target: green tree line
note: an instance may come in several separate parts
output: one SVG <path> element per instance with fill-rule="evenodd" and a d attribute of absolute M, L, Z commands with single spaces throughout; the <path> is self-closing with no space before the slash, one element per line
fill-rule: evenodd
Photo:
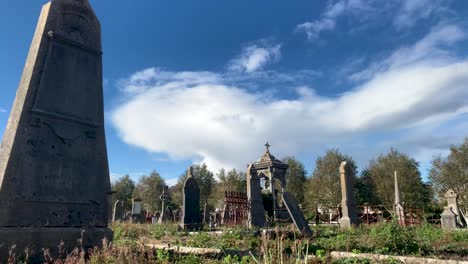
<path fill-rule="evenodd" d="M 342 153 L 337 149 L 328 150 L 324 155 L 317 158 L 315 162 L 315 168 L 309 175 L 303 163 L 294 157 L 287 157 L 282 160 L 290 166 L 287 175 L 287 190 L 295 195 L 305 212 L 315 212 L 317 206 L 337 206 L 341 200 L 339 168 L 341 162 L 345 161 L 351 165 L 354 182 L 354 195 L 358 205 L 392 205 L 394 201 L 394 171 L 398 174 L 402 202 L 411 207 L 428 209 L 436 207 L 440 208 L 444 206 L 445 202 L 443 195 L 448 189 L 454 189 L 459 195 L 459 202 L 462 213 L 466 216 L 468 211 L 468 138 L 460 145 L 451 147 L 448 157 L 434 156 L 427 181 L 423 181 L 419 168 L 419 162 L 410 156 L 395 149 L 391 149 L 387 152 L 376 157 L 369 162 L 368 166 L 359 171 L 356 163 L 351 156 Z M 198 182 L 201 194 L 201 205 L 207 204 L 214 208 L 223 208 L 224 191 L 246 191 L 246 174 L 242 171 L 221 169 L 216 174 L 209 170 L 206 164 L 193 165 L 194 175 Z M 127 210 L 131 209 L 131 199 L 138 197 L 142 199 L 144 208 L 152 212 L 161 210 L 161 202 L 159 198 L 166 183 L 158 172 L 154 171 L 148 175 L 144 175 L 135 183 L 128 174 L 113 183 L 112 187 L 114 192 L 113 199 L 123 201 Z M 172 208 L 179 208 L 182 204 L 182 190 L 186 175 L 185 171 L 180 177 L 176 185 L 170 188 L 171 204 Z"/>

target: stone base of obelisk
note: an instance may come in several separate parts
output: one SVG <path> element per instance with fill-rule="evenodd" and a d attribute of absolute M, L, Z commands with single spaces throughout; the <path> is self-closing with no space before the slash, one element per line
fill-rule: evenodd
<path fill-rule="evenodd" d="M 112 241 L 113 237 L 113 232 L 108 228 L 73 228 L 61 227 L 57 228 L 39 227 L 0 227 L 0 263 L 6 263 L 11 254 L 15 254 L 17 259 L 14 263 L 24 259 L 26 255 L 25 251 L 27 250 L 29 258 L 28 263 L 42 263 L 44 259 L 44 251 L 48 250 L 51 257 L 55 258 L 60 257 L 65 257 L 76 248 L 87 250 L 97 245 L 102 246 L 103 240 Z"/>
<path fill-rule="evenodd" d="M 339 219 L 340 229 L 348 229 L 352 227 L 356 227 L 360 225 L 360 220 L 355 218 L 353 219 L 349 217 L 343 217 Z"/>

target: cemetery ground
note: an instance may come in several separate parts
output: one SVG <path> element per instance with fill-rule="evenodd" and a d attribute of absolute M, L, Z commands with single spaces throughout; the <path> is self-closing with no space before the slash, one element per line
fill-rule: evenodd
<path fill-rule="evenodd" d="M 444 230 L 429 224 L 424 224 L 417 227 L 402 227 L 395 223 L 385 223 L 342 230 L 335 226 L 322 225 L 313 227 L 314 235 L 308 239 L 299 237 L 292 226 L 277 227 L 266 232 L 237 228 L 224 228 L 213 231 L 187 232 L 180 231 L 177 224 L 136 224 L 115 222 L 111 227 L 114 232 L 114 241 L 105 245 L 102 249 L 91 250 L 88 257 L 77 248 L 74 253 L 64 259 L 56 260 L 49 259 L 49 263 L 85 263 L 85 258 L 87 263 L 224 263 L 351 263 L 404 263 L 396 259 L 397 256 L 406 256 L 464 261 L 468 260 L 468 232 L 464 230 Z M 368 253 L 390 255 L 395 256 L 383 261 L 376 261 L 366 258 L 351 257 L 339 259 L 330 257 L 331 251 L 339 251 L 355 253 Z M 11 256 L 10 263 L 21 263 L 25 257 L 16 258 Z"/>

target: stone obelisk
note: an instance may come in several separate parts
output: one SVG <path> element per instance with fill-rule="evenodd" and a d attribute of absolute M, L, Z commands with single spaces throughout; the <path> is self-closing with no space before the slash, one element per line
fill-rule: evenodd
<path fill-rule="evenodd" d="M 405 217 L 405 212 L 404 207 L 401 201 L 400 194 L 400 189 L 398 180 L 398 176 L 397 171 L 394 171 L 394 179 L 395 199 L 395 213 L 396 219 L 398 223 L 399 224 L 403 226 L 406 224 Z"/>
<path fill-rule="evenodd" d="M 104 127 L 102 73 L 101 31 L 99 21 L 87 0 L 54 0 L 43 6 L 42 10 L 5 132 L 0 151 L 0 246 L 0 262 L 5 261 L 10 246 L 15 244 L 19 254 L 27 247 L 33 251 L 32 257 L 42 255 L 41 249 L 48 248 L 53 252 L 63 240 L 64 250 L 70 250 L 76 246 L 91 247 L 99 245 L 104 238 L 112 239 L 112 232 L 107 228 L 109 213 L 108 199 L 111 192 Z M 82 237 L 81 246 L 76 243 Z"/>
<path fill-rule="evenodd" d="M 341 229 L 346 229 L 360 224 L 360 220 L 358 217 L 356 204 L 354 199 L 353 188 L 353 176 L 351 173 L 351 168 L 349 164 L 345 161 L 343 161 L 339 168 L 341 186 L 342 198 L 342 216 L 339 221 Z"/>

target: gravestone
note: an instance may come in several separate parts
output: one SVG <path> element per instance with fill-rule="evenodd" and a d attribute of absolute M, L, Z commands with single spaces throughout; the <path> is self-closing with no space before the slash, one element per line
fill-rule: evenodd
<path fill-rule="evenodd" d="M 165 186 L 163 192 L 160 197 L 161 203 L 162 201 L 161 214 L 158 219 L 159 219 L 158 222 L 161 223 L 165 222 L 170 221 L 170 217 L 167 211 L 167 202 L 169 201 L 170 197 L 168 191 L 168 186 Z"/>
<path fill-rule="evenodd" d="M 143 223 L 145 220 L 145 216 L 143 215 L 142 206 L 142 199 L 138 198 L 132 199 L 131 223 Z"/>
<path fill-rule="evenodd" d="M 357 209 L 354 198 L 353 191 L 353 176 L 351 173 L 352 168 L 350 166 L 346 161 L 343 161 L 339 168 L 341 186 L 342 200 L 341 204 L 342 210 L 342 216 L 339 221 L 341 229 L 346 229 L 352 226 L 356 226 L 360 224 L 360 221 L 357 214 Z"/>
<path fill-rule="evenodd" d="M 124 217 L 124 205 L 123 201 L 117 200 L 114 204 L 113 209 L 113 213 L 112 222 L 118 221 L 122 221 Z"/>
<path fill-rule="evenodd" d="M 447 201 L 447 206 L 444 207 L 444 211 L 441 215 L 441 222 L 442 228 L 446 229 L 450 229 L 461 228 L 465 227 L 458 205 L 458 194 L 450 188 L 444 195 Z"/>
<path fill-rule="evenodd" d="M 304 216 L 303 212 L 299 206 L 297 201 L 292 194 L 288 192 L 284 192 L 282 196 L 283 198 L 283 202 L 285 205 L 296 227 L 301 234 L 306 237 L 309 237 L 313 234 L 309 226 L 307 221 Z"/>
<path fill-rule="evenodd" d="M 107 228 L 110 216 L 109 196 L 111 191 L 104 126 L 102 69 L 101 30 L 99 21 L 87 0 L 53 0 L 43 6 L 4 135 L 0 151 L 0 245 L 0 260 L 6 260 L 8 250 L 12 245 L 16 245 L 16 253 L 21 254 L 27 246 L 32 258 L 42 259 L 42 248 L 49 248 L 53 256 L 61 242 L 63 251 L 69 251 L 79 245 L 77 241 L 81 239 L 84 249 L 100 245 L 104 238 L 112 239 L 112 231 Z"/>
<path fill-rule="evenodd" d="M 184 184 L 183 192 L 183 196 L 182 221 L 180 227 L 184 230 L 197 230 L 201 228 L 202 223 L 200 211 L 200 190 L 196 180 L 193 174 L 193 169 L 194 168 L 190 167 L 187 172 L 187 177 Z"/>
<path fill-rule="evenodd" d="M 261 192 L 260 179 L 258 175 L 256 170 L 254 169 L 253 164 L 250 164 L 247 169 L 247 173 L 246 177 L 247 181 L 247 193 L 249 205 L 248 226 L 249 228 L 260 227 L 264 227 L 266 224 L 265 212 L 263 204 L 263 200 Z"/>

